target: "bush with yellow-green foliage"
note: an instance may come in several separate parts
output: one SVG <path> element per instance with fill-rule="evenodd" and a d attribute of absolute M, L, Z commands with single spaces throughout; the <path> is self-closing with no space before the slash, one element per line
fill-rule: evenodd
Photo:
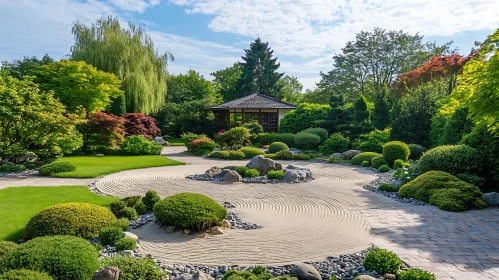
<path fill-rule="evenodd" d="M 119 268 L 120 272 L 119 280 L 135 280 L 139 279 L 150 280 L 164 280 L 167 275 L 165 270 L 158 266 L 156 262 L 149 258 L 140 258 L 129 256 L 114 256 L 110 257 L 106 257 L 99 260 L 99 268 L 102 269 L 114 266 Z"/>
<path fill-rule="evenodd" d="M 37 214 L 29 221 L 24 230 L 24 239 L 28 240 L 39 236 L 56 235 L 71 235 L 86 238 L 91 238 L 96 236 L 102 228 L 115 222 L 116 218 L 110 210 L 101 206 L 85 203 L 66 203 L 51 206 L 44 209 Z"/>
<path fill-rule="evenodd" d="M 398 159 L 400 159 L 404 161 L 404 162 L 408 161 L 409 156 L 410 154 L 410 150 L 408 146 L 408 145 L 403 142 L 399 141 L 393 141 L 386 143 L 383 147 L 382 152 L 383 156 L 390 166 L 393 166 L 394 161 Z"/>
<path fill-rule="evenodd" d="M 444 146 L 440 146 L 429 150 L 422 155 L 419 161 L 419 167 L 422 173 L 433 170 L 435 170 L 447 172 L 453 175 L 462 174 L 460 173 L 475 175 L 479 175 L 482 168 L 483 157 L 482 159 L 477 151 L 477 150 L 466 145 L 448 145 Z"/>
<path fill-rule="evenodd" d="M 168 225 L 178 226 L 184 228 L 204 229 L 216 225 L 220 225 L 227 214 L 227 210 L 221 205 L 214 200 L 202 194 L 185 192 L 169 196 L 154 205 L 153 212 L 160 223 Z"/>
<path fill-rule="evenodd" d="M 415 179 L 402 186 L 399 190 L 399 196 L 403 198 L 412 198 L 432 204 L 443 210 L 458 212 L 473 209 L 479 209 L 487 207 L 482 194 L 479 188 L 475 186 L 460 180 L 456 177 L 448 173 L 441 171 L 429 171 L 419 176 Z"/>
<path fill-rule="evenodd" d="M 238 150 L 245 154 L 245 158 L 249 159 L 255 157 L 253 156 L 262 155 L 265 153 L 263 151 L 257 148 L 249 147 L 245 147 Z"/>
<path fill-rule="evenodd" d="M 282 142 L 274 142 L 269 145 L 269 147 L 267 153 L 272 154 L 276 153 L 280 151 L 287 150 L 289 150 L 289 146 Z"/>
<path fill-rule="evenodd" d="M 4 255 L 8 253 L 10 251 L 17 247 L 18 244 L 15 243 L 10 241 L 0 241 L 0 260 L 2 259 Z"/>
<path fill-rule="evenodd" d="M 372 159 L 371 164 L 372 167 L 377 169 L 384 165 L 388 165 L 388 162 L 382 157 L 376 157 Z"/>
<path fill-rule="evenodd" d="M 47 274 L 48 273 L 24 269 L 21 269 L 17 270 L 11 270 L 4 273 L 0 274 L 0 280 L 53 280 L 53 278 Z"/>
<path fill-rule="evenodd" d="M 364 267 L 368 270 L 374 270 L 380 274 L 383 275 L 387 273 L 396 274 L 400 268 L 402 264 L 402 262 L 395 253 L 392 252 L 385 249 L 377 248 L 372 248 L 366 255 L 363 263 Z"/>
<path fill-rule="evenodd" d="M 429 272 L 419 268 L 409 268 L 408 270 L 402 271 L 401 272 L 397 274 L 397 279 L 400 280 L 436 280 L 436 279 L 435 275 Z"/>
<path fill-rule="evenodd" d="M 377 153 L 371 152 L 363 152 L 353 157 L 350 162 L 353 165 L 362 165 L 362 161 L 366 161 L 371 165 L 372 158 L 381 157 L 382 155 Z"/>

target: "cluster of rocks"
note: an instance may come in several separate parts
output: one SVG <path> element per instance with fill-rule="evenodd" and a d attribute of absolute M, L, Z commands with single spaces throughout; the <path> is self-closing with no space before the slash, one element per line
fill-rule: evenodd
<path fill-rule="evenodd" d="M 397 192 L 390 192 L 379 190 L 378 187 L 382 184 L 386 183 L 388 184 L 392 184 L 398 188 L 401 184 L 401 180 L 393 177 L 393 172 L 386 173 L 381 173 L 377 174 L 377 178 L 368 184 L 364 186 L 364 189 L 377 193 L 394 200 L 403 203 L 407 203 L 417 205 L 429 205 L 428 203 L 417 200 L 413 198 L 401 198 Z"/>
<path fill-rule="evenodd" d="M 38 158 L 36 154 L 32 152 L 25 152 L 27 153 L 21 155 L 11 156 L 2 159 L 0 156 L 0 160 L 1 164 L 13 165 L 18 164 L 23 164 L 28 163 L 35 162 L 39 159 Z"/>
<path fill-rule="evenodd" d="M 228 215 L 227 215 L 226 219 L 230 224 L 232 229 L 236 229 L 251 230 L 263 228 L 262 226 L 257 226 L 259 225 L 243 222 L 240 218 L 236 213 L 232 211 L 228 211 Z M 235 208 L 235 206 L 228 202 L 224 202 L 223 205 L 226 209 L 231 209 Z"/>
<path fill-rule="evenodd" d="M 155 221 L 156 218 L 154 214 L 152 213 L 145 213 L 147 214 L 139 215 L 137 219 L 133 221 L 130 221 L 130 227 L 134 229 L 140 228 L 141 227 L 154 221 Z"/>
<path fill-rule="evenodd" d="M 286 168 L 282 168 L 282 164 L 271 159 L 266 158 L 261 155 L 259 155 L 252 158 L 246 166 L 248 169 L 255 169 L 260 172 L 261 176 L 253 177 L 242 177 L 237 171 L 230 169 L 222 169 L 216 166 L 209 169 L 203 174 L 190 175 L 185 178 L 193 180 L 208 181 L 217 179 L 221 181 L 232 183 L 240 182 L 247 183 L 261 183 L 266 184 L 268 183 L 273 184 L 281 182 L 292 183 L 306 182 L 315 179 L 310 169 L 297 167 L 289 164 Z M 284 176 L 281 180 L 267 178 L 268 171 L 283 170 L 284 172 Z"/>

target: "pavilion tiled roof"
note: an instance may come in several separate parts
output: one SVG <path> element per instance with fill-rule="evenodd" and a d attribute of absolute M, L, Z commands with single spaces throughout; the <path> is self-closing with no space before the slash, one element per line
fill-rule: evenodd
<path fill-rule="evenodd" d="M 250 95 L 214 106 L 210 108 L 214 110 L 243 109 L 296 109 L 296 105 L 279 100 L 262 94 L 255 93 Z"/>

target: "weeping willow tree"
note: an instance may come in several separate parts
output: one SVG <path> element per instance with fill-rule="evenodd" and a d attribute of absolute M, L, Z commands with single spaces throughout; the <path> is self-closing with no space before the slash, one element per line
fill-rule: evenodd
<path fill-rule="evenodd" d="M 128 28 L 122 28 L 117 18 L 110 16 L 99 19 L 95 24 L 89 26 L 79 21 L 75 22 L 71 32 L 75 38 L 75 45 L 71 47 L 70 59 L 78 61 L 84 61 L 93 65 L 100 70 L 113 73 L 122 80 L 122 86 L 125 93 L 125 100 L 118 98 L 115 102 L 126 104 L 113 104 L 112 109 L 125 107 L 127 112 L 140 112 L 147 114 L 157 112 L 164 105 L 167 88 L 167 66 L 168 60 L 173 60 L 173 56 L 169 53 L 159 53 L 154 47 L 153 42 L 143 27 L 130 22 Z M 125 112 L 112 112 L 118 114 Z"/>

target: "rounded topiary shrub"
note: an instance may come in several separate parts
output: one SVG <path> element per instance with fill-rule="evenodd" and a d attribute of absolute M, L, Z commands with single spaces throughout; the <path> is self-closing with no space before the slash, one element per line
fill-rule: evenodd
<path fill-rule="evenodd" d="M 268 172 L 267 177 L 270 179 L 274 179 L 281 180 L 284 176 L 285 172 L 282 170 L 272 170 Z"/>
<path fill-rule="evenodd" d="M 195 193 L 185 192 L 169 196 L 154 205 L 153 211 L 156 217 L 161 223 L 169 225 L 178 226 L 184 228 L 192 228 L 203 229 L 215 225 L 220 225 L 227 214 L 227 210 L 221 205 L 214 200 L 204 195 Z"/>
<path fill-rule="evenodd" d="M 340 133 L 334 133 L 320 146 L 319 151 L 322 153 L 326 155 L 330 155 L 334 153 L 340 153 L 344 152 L 348 149 L 349 139 L 345 137 Z"/>
<path fill-rule="evenodd" d="M 243 147 L 245 148 L 241 148 L 239 151 L 243 152 L 246 158 L 249 159 L 255 157 L 253 156 L 262 155 L 265 153 L 263 151 L 257 148 L 249 147 Z"/>
<path fill-rule="evenodd" d="M 98 253 L 95 247 L 89 242 L 82 238 L 71 236 L 46 236 L 32 239 L 20 245 L 5 255 L 0 265 L 7 269 L 26 269 L 45 272 L 55 279 L 66 280 L 89 280 L 98 268 Z"/>
<path fill-rule="evenodd" d="M 147 211 L 147 209 L 145 205 L 141 200 L 137 205 L 135 205 L 134 209 L 135 209 L 137 214 L 140 215 L 142 215 L 146 213 Z"/>
<path fill-rule="evenodd" d="M 48 176 L 59 173 L 68 172 L 72 172 L 76 170 L 76 166 L 72 163 L 68 162 L 52 162 L 54 163 L 47 164 L 42 166 L 39 170 L 39 175 L 42 176 Z"/>
<path fill-rule="evenodd" d="M 367 161 L 363 161 L 361 165 L 361 166 L 366 167 L 370 167 L 370 163 Z"/>
<path fill-rule="evenodd" d="M 400 159 L 404 161 L 404 162 L 408 161 L 409 156 L 410 154 L 410 150 L 407 144 L 404 143 L 399 141 L 394 141 L 386 143 L 383 147 L 382 152 L 383 156 L 390 166 L 393 166 L 394 161 L 398 159 Z"/>
<path fill-rule="evenodd" d="M 408 146 L 410 150 L 410 154 L 409 158 L 413 160 L 419 160 L 423 153 L 427 151 L 428 149 L 423 146 L 416 144 L 409 144 Z"/>
<path fill-rule="evenodd" d="M 318 135 L 310 133 L 304 132 L 300 132 L 296 134 L 295 138 L 295 142 L 298 148 L 303 149 L 307 149 L 312 150 L 317 149 L 320 143 L 321 143 L 321 139 Z"/>
<path fill-rule="evenodd" d="M 401 187 L 398 192 L 400 197 L 405 198 L 414 198 L 421 201 L 428 202 L 444 210 L 453 211 L 462 211 L 470 209 L 478 208 L 478 209 L 487 207 L 482 194 L 479 188 L 470 184 L 460 180 L 456 177 L 448 173 L 440 171 L 429 171 L 419 176 Z"/>
<path fill-rule="evenodd" d="M 455 175 L 462 173 L 474 175 L 479 175 L 483 159 L 480 158 L 479 154 L 475 149 L 465 145 L 449 145 L 445 146 L 440 146 L 429 150 L 423 154 L 419 161 L 419 167 L 422 173 L 433 170 L 443 171 Z"/>
<path fill-rule="evenodd" d="M 378 170 L 380 172 L 385 173 L 390 171 L 390 167 L 387 165 L 383 165 L 379 167 Z"/>
<path fill-rule="evenodd" d="M 384 165 L 388 165 L 388 162 L 382 157 L 376 157 L 372 159 L 371 164 L 372 167 L 377 169 Z"/>
<path fill-rule="evenodd" d="M 289 150 L 289 146 L 282 142 L 274 142 L 269 145 L 269 147 L 267 153 L 272 154 L 276 153 L 283 150 Z"/>
<path fill-rule="evenodd" d="M 127 206 L 126 202 L 125 202 L 121 200 L 113 202 L 110 204 L 110 208 L 113 214 L 114 212 L 115 216 L 119 211 L 126 207 L 128 207 Z"/>
<path fill-rule="evenodd" d="M 55 235 L 68 235 L 79 236 L 85 238 L 91 238 L 97 235 L 102 228 L 115 222 L 116 218 L 109 209 L 96 205 L 84 203 L 67 203 L 65 204 L 60 204 L 48 207 L 38 213 L 29 221 L 24 230 L 24 239 L 28 240 L 38 236 Z"/>
<path fill-rule="evenodd" d="M 100 259 L 99 263 L 100 269 L 109 268 L 107 267 L 114 266 L 120 268 L 120 273 L 119 280 L 135 280 L 139 279 L 156 280 L 163 280 L 167 276 L 166 271 L 161 268 L 156 262 L 149 258 L 142 258 L 122 256 L 114 256 Z"/>
<path fill-rule="evenodd" d="M 160 197 L 155 190 L 148 190 L 145 195 L 142 199 L 142 202 L 145 204 L 147 211 L 152 211 L 154 205 L 162 199 Z"/>
<path fill-rule="evenodd" d="M 128 238 L 121 238 L 114 243 L 115 246 L 118 251 L 128 250 L 132 250 L 136 248 L 136 241 L 132 239 Z"/>
<path fill-rule="evenodd" d="M 235 160 L 241 160 L 245 159 L 245 154 L 243 152 L 239 151 L 234 151 L 232 150 L 228 152 L 228 159 Z"/>
<path fill-rule="evenodd" d="M 225 159 L 229 159 L 229 152 L 227 151 L 214 151 L 208 155 L 208 157 L 213 158 Z M 243 155 L 244 157 L 244 153 L 241 152 Z"/>
<path fill-rule="evenodd" d="M 398 159 L 394 161 L 393 166 L 395 169 L 402 168 L 404 166 L 405 162 L 403 160 L 399 159 Z"/>
<path fill-rule="evenodd" d="M 409 268 L 408 270 L 402 271 L 401 272 L 397 274 L 397 279 L 400 280 L 436 280 L 436 277 L 431 273 L 422 269 L 418 268 Z"/>
<path fill-rule="evenodd" d="M 148 140 L 145 136 L 141 135 L 133 135 L 125 138 L 125 139 L 121 147 L 122 152 L 129 155 L 159 155 L 163 147 L 159 144 L 153 141 Z"/>
<path fill-rule="evenodd" d="M 294 158 L 294 154 L 288 150 L 283 150 L 278 152 L 277 152 L 274 157 L 274 159 L 283 160 L 293 160 Z"/>
<path fill-rule="evenodd" d="M 368 270 L 374 270 L 382 275 L 388 273 L 392 274 L 396 274 L 400 268 L 402 262 L 395 253 L 384 249 L 377 248 L 373 248 L 367 253 L 363 263 L 365 268 Z"/>
<path fill-rule="evenodd" d="M 125 207 L 116 213 L 116 217 L 119 218 L 126 218 L 132 221 L 132 220 L 136 220 L 138 216 L 137 211 L 136 212 L 135 208 L 129 207 Z"/>
<path fill-rule="evenodd" d="M 0 274 L 0 280 L 53 280 L 53 278 L 47 274 L 48 273 L 24 269 L 19 269 L 21 270 L 11 270 L 4 273 Z"/>
<path fill-rule="evenodd" d="M 0 260 L 2 259 L 4 255 L 8 253 L 10 251 L 16 248 L 18 244 L 15 243 L 10 241 L 0 241 Z"/>
<path fill-rule="evenodd" d="M 102 245 L 111 245 L 113 246 L 122 236 L 123 232 L 122 228 L 117 227 L 113 226 L 109 226 L 102 229 L 101 230 L 99 234 L 99 240 Z"/>
<path fill-rule="evenodd" d="M 115 222 L 110 225 L 110 226 L 115 227 L 121 228 L 123 231 L 127 230 L 130 225 L 130 221 L 126 218 L 120 218 Z"/>
<path fill-rule="evenodd" d="M 311 133 L 319 136 L 321 140 L 321 143 L 325 142 L 328 138 L 328 132 L 326 129 L 322 128 L 309 128 L 304 130 L 301 132 L 310 133 Z"/>
<path fill-rule="evenodd" d="M 365 153 L 361 153 L 353 157 L 350 162 L 354 165 L 362 165 L 363 160 L 364 161 L 368 161 L 370 167 L 371 163 L 371 162 L 373 158 L 379 157 L 383 156 L 381 154 L 372 152 L 363 152 Z"/>

